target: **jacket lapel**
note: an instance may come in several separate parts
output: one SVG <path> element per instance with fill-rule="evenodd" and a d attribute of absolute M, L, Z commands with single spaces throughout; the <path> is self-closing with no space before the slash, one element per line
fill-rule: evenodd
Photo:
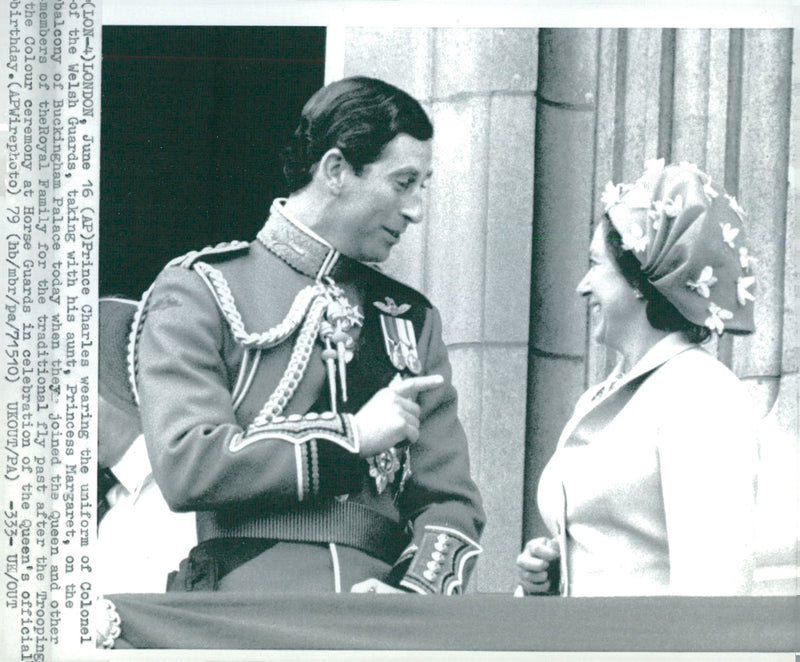
<path fill-rule="evenodd" d="M 588 443 L 614 419 L 628 403 L 641 385 L 654 371 L 678 354 L 696 346 L 684 339 L 682 334 L 676 332 L 669 335 L 652 347 L 628 373 L 619 379 L 615 388 L 605 395 L 601 393 L 608 381 L 583 395 L 591 400 L 587 404 L 584 400 L 583 414 L 576 412 L 576 416 L 568 424 L 568 428 L 560 441 L 560 445 L 571 445 Z"/>

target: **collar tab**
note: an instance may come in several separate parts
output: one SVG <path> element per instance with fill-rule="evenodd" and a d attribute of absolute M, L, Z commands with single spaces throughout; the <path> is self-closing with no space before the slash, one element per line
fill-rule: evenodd
<path fill-rule="evenodd" d="M 335 272 L 341 272 L 340 266 L 353 261 L 344 256 L 328 242 L 312 230 L 286 212 L 285 207 L 286 198 L 279 198 L 272 203 L 268 220 L 257 236 L 258 240 L 267 249 L 297 271 L 319 282 L 326 277 L 333 277 Z"/>

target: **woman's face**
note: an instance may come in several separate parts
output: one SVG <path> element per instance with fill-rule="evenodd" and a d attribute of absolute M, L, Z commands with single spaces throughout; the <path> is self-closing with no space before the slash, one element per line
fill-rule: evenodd
<path fill-rule="evenodd" d="M 592 335 L 594 340 L 619 351 L 624 351 L 627 339 L 642 321 L 646 321 L 644 301 L 637 297 L 631 285 L 626 281 L 609 251 L 605 241 L 605 224 L 600 224 L 595 231 L 590 246 L 590 268 L 576 288 L 579 294 L 588 298 L 592 323 Z"/>

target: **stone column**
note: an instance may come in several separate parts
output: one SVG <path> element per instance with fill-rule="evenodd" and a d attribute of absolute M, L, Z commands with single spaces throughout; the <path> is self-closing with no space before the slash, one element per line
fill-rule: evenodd
<path fill-rule="evenodd" d="M 587 322 L 586 305 L 574 290 L 587 268 L 593 214 L 594 148 L 596 115 L 598 31 L 593 29 L 540 30 L 540 53 L 536 126 L 536 155 L 532 271 L 528 371 L 529 386 L 526 460 L 524 538 L 546 534 L 536 503 L 536 491 L 541 471 L 555 448 L 560 432 L 585 385 L 585 369 Z"/>
<path fill-rule="evenodd" d="M 792 94 L 792 32 L 788 30 L 744 30 L 738 31 L 741 41 L 741 58 L 733 71 L 741 77 L 740 128 L 737 159 L 738 199 L 747 213 L 746 220 L 751 250 L 758 260 L 755 266 L 757 281 L 755 316 L 756 333 L 751 336 L 733 340 L 732 367 L 750 388 L 766 417 L 761 429 L 758 495 L 758 539 L 759 565 L 756 571 L 757 588 L 761 594 L 795 593 L 797 588 L 800 535 L 800 441 L 798 379 L 800 364 L 800 335 L 797 324 L 800 247 L 798 243 L 796 205 L 789 206 L 787 196 L 789 190 L 798 198 L 797 181 L 789 189 L 789 161 L 791 116 L 797 118 L 798 106 L 797 72 Z M 795 129 L 795 169 L 797 173 L 797 133 Z"/>
<path fill-rule="evenodd" d="M 421 100 L 434 121 L 434 175 L 431 183 L 426 222 L 415 228 L 386 265 L 389 272 L 425 292 L 440 309 L 459 396 L 459 412 L 469 438 L 473 472 L 484 496 L 488 522 L 482 541 L 485 550 L 470 589 L 484 592 L 511 591 L 515 583 L 515 558 L 521 543 L 527 364 L 528 318 L 530 290 L 534 143 L 533 134 L 537 56 L 537 29 L 345 29 L 343 75 L 372 75 L 396 84 Z"/>
<path fill-rule="evenodd" d="M 789 143 L 792 39 L 790 30 L 747 30 L 742 32 L 744 40 L 741 67 L 741 132 L 738 157 L 738 200 L 747 213 L 747 229 L 752 252 L 759 259 L 756 266 L 757 286 L 755 313 L 756 333 L 750 337 L 736 340 L 733 355 L 733 369 L 741 376 L 752 382 L 753 392 L 760 400 L 765 413 L 773 406 L 778 396 L 780 378 L 783 371 L 797 372 L 798 364 L 796 355 L 793 366 L 783 366 L 783 340 L 785 270 L 787 258 L 791 259 L 786 250 L 788 165 Z M 795 337 L 790 343 L 797 347 L 799 338 Z"/>

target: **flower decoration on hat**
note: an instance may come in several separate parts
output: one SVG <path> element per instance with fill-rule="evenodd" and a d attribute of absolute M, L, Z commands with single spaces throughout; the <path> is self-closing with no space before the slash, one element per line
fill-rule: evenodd
<path fill-rule="evenodd" d="M 683 208 L 683 197 L 679 194 L 674 201 L 670 199 L 665 200 L 662 204 L 663 213 L 668 218 L 674 218 L 679 215 Z"/>
<path fill-rule="evenodd" d="M 740 264 L 742 269 L 749 272 L 757 260 L 753 256 L 749 255 L 748 247 L 740 246 L 739 249 L 739 254 Z"/>
<path fill-rule="evenodd" d="M 703 324 L 720 335 L 725 331 L 725 321 L 733 319 L 733 312 L 723 308 L 712 302 L 708 308 L 710 315 L 705 321 Z"/>
<path fill-rule="evenodd" d="M 740 229 L 732 226 L 730 223 L 720 223 L 720 228 L 721 226 L 723 236 L 723 240 L 730 248 L 735 249 L 736 247 L 734 242 L 740 231 Z"/>
<path fill-rule="evenodd" d="M 713 275 L 713 267 L 709 266 L 703 267 L 703 269 L 697 281 L 688 280 L 686 285 L 693 289 L 705 298 L 710 298 L 711 288 L 718 280 L 717 277 Z"/>
<path fill-rule="evenodd" d="M 751 276 L 740 276 L 737 280 L 737 298 L 738 302 L 741 306 L 745 306 L 748 301 L 755 301 L 754 295 L 747 289 L 755 284 L 755 277 Z"/>
<path fill-rule="evenodd" d="M 755 262 L 746 245 L 744 222 L 746 215 L 734 196 L 730 195 L 695 164 L 687 162 L 665 166 L 663 159 L 646 161 L 644 174 L 632 184 L 607 184 L 601 197 L 606 215 L 620 235 L 623 248 L 632 252 L 641 265 L 642 272 L 658 291 L 691 323 L 709 328 L 719 334 L 726 332 L 744 334 L 753 332 L 753 303 L 755 299 L 755 276 L 752 272 Z"/>
<path fill-rule="evenodd" d="M 739 205 L 735 197 L 725 195 L 732 210 L 743 220 L 745 213 L 743 209 Z"/>
<path fill-rule="evenodd" d="M 634 222 L 627 225 L 627 232 L 622 235 L 622 241 L 623 247 L 627 250 L 632 250 L 638 252 L 645 252 L 648 244 L 648 238 L 643 227 L 637 223 Z"/>
<path fill-rule="evenodd" d="M 606 185 L 601 197 L 601 202 L 603 203 L 605 212 L 608 212 L 610 208 L 620 203 L 621 197 L 621 185 L 616 185 L 609 181 Z"/>

